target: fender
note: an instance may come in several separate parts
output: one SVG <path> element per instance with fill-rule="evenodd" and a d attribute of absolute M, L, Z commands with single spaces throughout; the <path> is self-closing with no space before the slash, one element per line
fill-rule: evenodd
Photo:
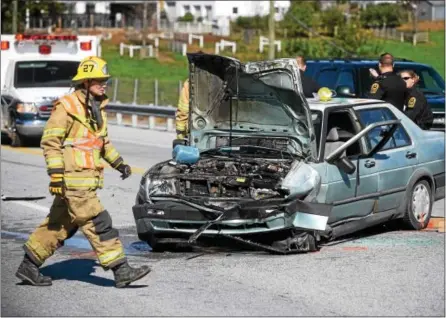
<path fill-rule="evenodd" d="M 403 217 L 406 211 L 409 196 L 412 189 L 415 183 L 419 180 L 423 178 L 427 178 L 431 187 L 431 200 L 434 201 L 435 187 L 435 183 L 432 174 L 425 168 L 420 168 L 415 171 L 414 172 L 410 178 L 406 188 L 406 192 L 404 197 L 400 205 L 396 210 L 397 216 L 399 217 Z"/>

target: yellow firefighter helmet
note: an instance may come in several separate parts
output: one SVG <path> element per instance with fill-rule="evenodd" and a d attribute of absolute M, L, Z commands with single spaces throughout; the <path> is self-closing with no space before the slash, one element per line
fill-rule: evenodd
<path fill-rule="evenodd" d="M 325 102 L 331 100 L 332 96 L 333 97 L 337 95 L 330 89 L 326 87 L 323 87 L 318 90 L 317 95 L 320 101 Z"/>
<path fill-rule="evenodd" d="M 111 77 L 108 73 L 107 62 L 104 60 L 96 56 L 90 56 L 83 59 L 80 63 L 77 70 L 77 74 L 73 77 L 72 81 L 78 82 L 89 79 L 107 79 Z"/>

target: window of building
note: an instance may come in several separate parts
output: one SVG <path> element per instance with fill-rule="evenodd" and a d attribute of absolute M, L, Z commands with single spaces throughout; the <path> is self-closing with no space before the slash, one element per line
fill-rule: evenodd
<path fill-rule="evenodd" d="M 233 7 L 233 11 L 232 9 L 233 13 L 234 14 L 238 14 L 238 8 L 237 7 Z"/>

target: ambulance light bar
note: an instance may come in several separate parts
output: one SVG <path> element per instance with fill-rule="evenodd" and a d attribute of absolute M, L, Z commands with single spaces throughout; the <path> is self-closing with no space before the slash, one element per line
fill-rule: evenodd
<path fill-rule="evenodd" d="M 16 34 L 15 38 L 17 42 L 28 41 L 37 41 L 41 40 L 56 41 L 78 41 L 77 35 L 61 35 L 39 34 Z M 45 44 L 39 44 L 39 53 L 42 54 L 47 55 L 51 53 L 52 49 L 51 45 Z M 81 51 L 88 51 L 92 50 L 92 41 L 88 41 L 86 42 L 79 42 Z M 1 49 L 2 51 L 10 49 L 10 41 L 1 41 Z"/>
<path fill-rule="evenodd" d="M 14 38 L 18 41 L 24 41 L 29 40 L 33 41 L 38 40 L 61 41 L 76 41 L 78 40 L 77 35 L 60 35 L 40 34 L 17 34 Z"/>

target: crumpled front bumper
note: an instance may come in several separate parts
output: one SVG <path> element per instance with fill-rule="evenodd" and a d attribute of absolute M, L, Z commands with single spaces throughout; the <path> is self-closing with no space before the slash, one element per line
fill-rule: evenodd
<path fill-rule="evenodd" d="M 242 203 L 235 209 L 215 211 L 208 206 L 189 205 L 182 200 L 165 200 L 152 203 L 135 204 L 132 209 L 137 227 L 138 234 L 146 234 L 179 237 L 188 237 L 197 231 L 203 226 L 223 214 L 220 220 L 214 222 L 200 234 L 205 236 L 234 235 L 238 236 L 268 233 L 294 228 L 305 230 L 315 230 L 324 231 L 333 206 L 324 204 L 300 201 L 285 202 L 281 200 L 267 200 Z"/>

